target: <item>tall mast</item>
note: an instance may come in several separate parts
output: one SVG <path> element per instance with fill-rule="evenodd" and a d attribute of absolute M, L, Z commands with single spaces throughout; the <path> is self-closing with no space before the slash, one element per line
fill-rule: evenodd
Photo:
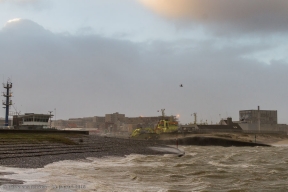
<path fill-rule="evenodd" d="M 194 125 L 198 124 L 197 123 L 197 113 L 193 113 L 194 117 Z"/>
<path fill-rule="evenodd" d="M 6 99 L 7 100 L 2 102 L 3 106 L 4 105 L 3 109 L 4 108 L 6 109 L 5 120 L 5 126 L 6 126 L 10 125 L 8 124 L 9 108 L 11 104 L 12 106 L 12 100 L 10 100 L 10 97 L 12 97 L 12 92 L 10 90 L 12 87 L 12 82 L 11 82 L 8 80 L 5 86 L 4 82 L 3 85 L 4 89 L 6 89 L 6 93 L 4 92 L 3 91 L 3 95 Z"/>
<path fill-rule="evenodd" d="M 165 109 L 161 109 L 162 113 L 162 120 L 166 119 L 165 118 Z"/>

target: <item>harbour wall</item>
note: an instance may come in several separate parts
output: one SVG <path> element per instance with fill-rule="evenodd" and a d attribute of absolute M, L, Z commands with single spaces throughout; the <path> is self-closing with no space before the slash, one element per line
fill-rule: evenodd
<path fill-rule="evenodd" d="M 58 133 L 65 134 L 78 134 L 89 135 L 89 131 L 68 130 L 47 130 L 43 129 L 39 130 L 40 129 L 36 130 L 26 130 L 22 129 L 24 130 L 10 129 L 0 129 L 0 133 L 37 133 L 54 134 L 60 134 Z"/>

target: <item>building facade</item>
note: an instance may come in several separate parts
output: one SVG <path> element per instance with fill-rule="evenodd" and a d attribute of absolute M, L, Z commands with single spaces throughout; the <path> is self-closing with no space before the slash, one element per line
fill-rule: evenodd
<path fill-rule="evenodd" d="M 117 112 L 110 114 L 105 114 L 105 116 L 99 116 L 79 118 L 71 118 L 67 120 L 61 120 L 53 121 L 52 119 L 52 127 L 55 127 L 59 129 L 72 128 L 95 128 L 95 130 L 100 130 L 98 131 L 106 133 L 109 132 L 123 132 L 130 133 L 135 129 L 141 127 L 148 127 L 153 128 L 159 121 L 163 119 L 163 117 L 161 116 L 143 117 L 142 116 L 136 117 L 125 117 L 125 114 L 121 114 Z M 177 120 L 176 116 L 165 116 L 165 119 L 168 120 L 173 121 L 177 121 Z"/>
<path fill-rule="evenodd" d="M 239 112 L 239 122 L 238 122 L 242 129 L 248 131 L 252 131 L 271 132 L 287 132 L 288 130 L 288 125 L 284 124 L 278 124 L 277 111 L 278 110 L 242 110 L 240 111 Z M 259 122 L 260 119 L 260 124 Z"/>
<path fill-rule="evenodd" d="M 116 113 L 110 114 L 106 114 L 105 117 L 105 122 L 108 123 L 116 123 L 117 121 L 124 122 L 125 118 L 125 114 L 119 114 L 117 111 Z"/>
<path fill-rule="evenodd" d="M 251 124 L 257 124 L 258 122 L 259 117 L 260 119 L 260 124 L 276 124 L 278 123 L 277 116 L 277 110 L 259 110 L 259 113 L 258 110 L 242 110 L 240 111 L 239 112 L 239 121 L 244 122 Z"/>
<path fill-rule="evenodd" d="M 13 118 L 13 123 L 14 129 L 39 129 L 48 128 L 52 128 L 49 119 L 54 115 L 46 114 L 38 114 L 30 113 L 26 113 L 23 115 L 14 115 Z"/>

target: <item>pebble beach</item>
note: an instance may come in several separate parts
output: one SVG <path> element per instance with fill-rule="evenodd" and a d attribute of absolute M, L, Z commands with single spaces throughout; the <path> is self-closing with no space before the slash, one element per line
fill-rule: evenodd
<path fill-rule="evenodd" d="M 40 168 L 46 165 L 57 161 L 66 160 L 84 159 L 88 157 L 95 157 L 99 158 L 109 156 L 123 156 L 135 153 L 135 154 L 154 155 L 167 153 L 168 152 L 155 151 L 150 147 L 164 147 L 159 142 L 155 141 L 136 140 L 119 138 L 97 136 L 93 135 L 85 136 L 75 139 L 74 138 L 76 145 L 67 145 L 59 143 L 47 143 L 31 144 L 25 143 L 13 144 L 9 144 L 1 145 L 0 154 L 0 166 L 7 166 L 23 168 Z"/>

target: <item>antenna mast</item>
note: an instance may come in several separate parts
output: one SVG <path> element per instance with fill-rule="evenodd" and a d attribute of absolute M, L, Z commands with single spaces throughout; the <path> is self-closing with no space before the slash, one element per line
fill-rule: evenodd
<path fill-rule="evenodd" d="M 161 109 L 162 113 L 162 117 L 163 121 L 165 118 L 165 111 L 164 113 L 165 109 Z"/>
<path fill-rule="evenodd" d="M 6 93 L 4 92 L 3 91 L 3 95 L 6 99 L 7 100 L 2 102 L 3 106 L 4 105 L 3 109 L 4 108 L 6 109 L 5 120 L 5 126 L 8 126 L 8 122 L 9 110 L 10 105 L 12 105 L 12 100 L 10 100 L 10 97 L 12 97 L 12 92 L 10 92 L 10 90 L 12 87 L 12 82 L 10 82 L 9 78 L 6 84 L 3 83 L 3 86 L 5 90 L 6 88 Z"/>
<path fill-rule="evenodd" d="M 197 123 L 197 113 L 193 113 L 194 117 L 194 125 L 198 124 Z"/>

